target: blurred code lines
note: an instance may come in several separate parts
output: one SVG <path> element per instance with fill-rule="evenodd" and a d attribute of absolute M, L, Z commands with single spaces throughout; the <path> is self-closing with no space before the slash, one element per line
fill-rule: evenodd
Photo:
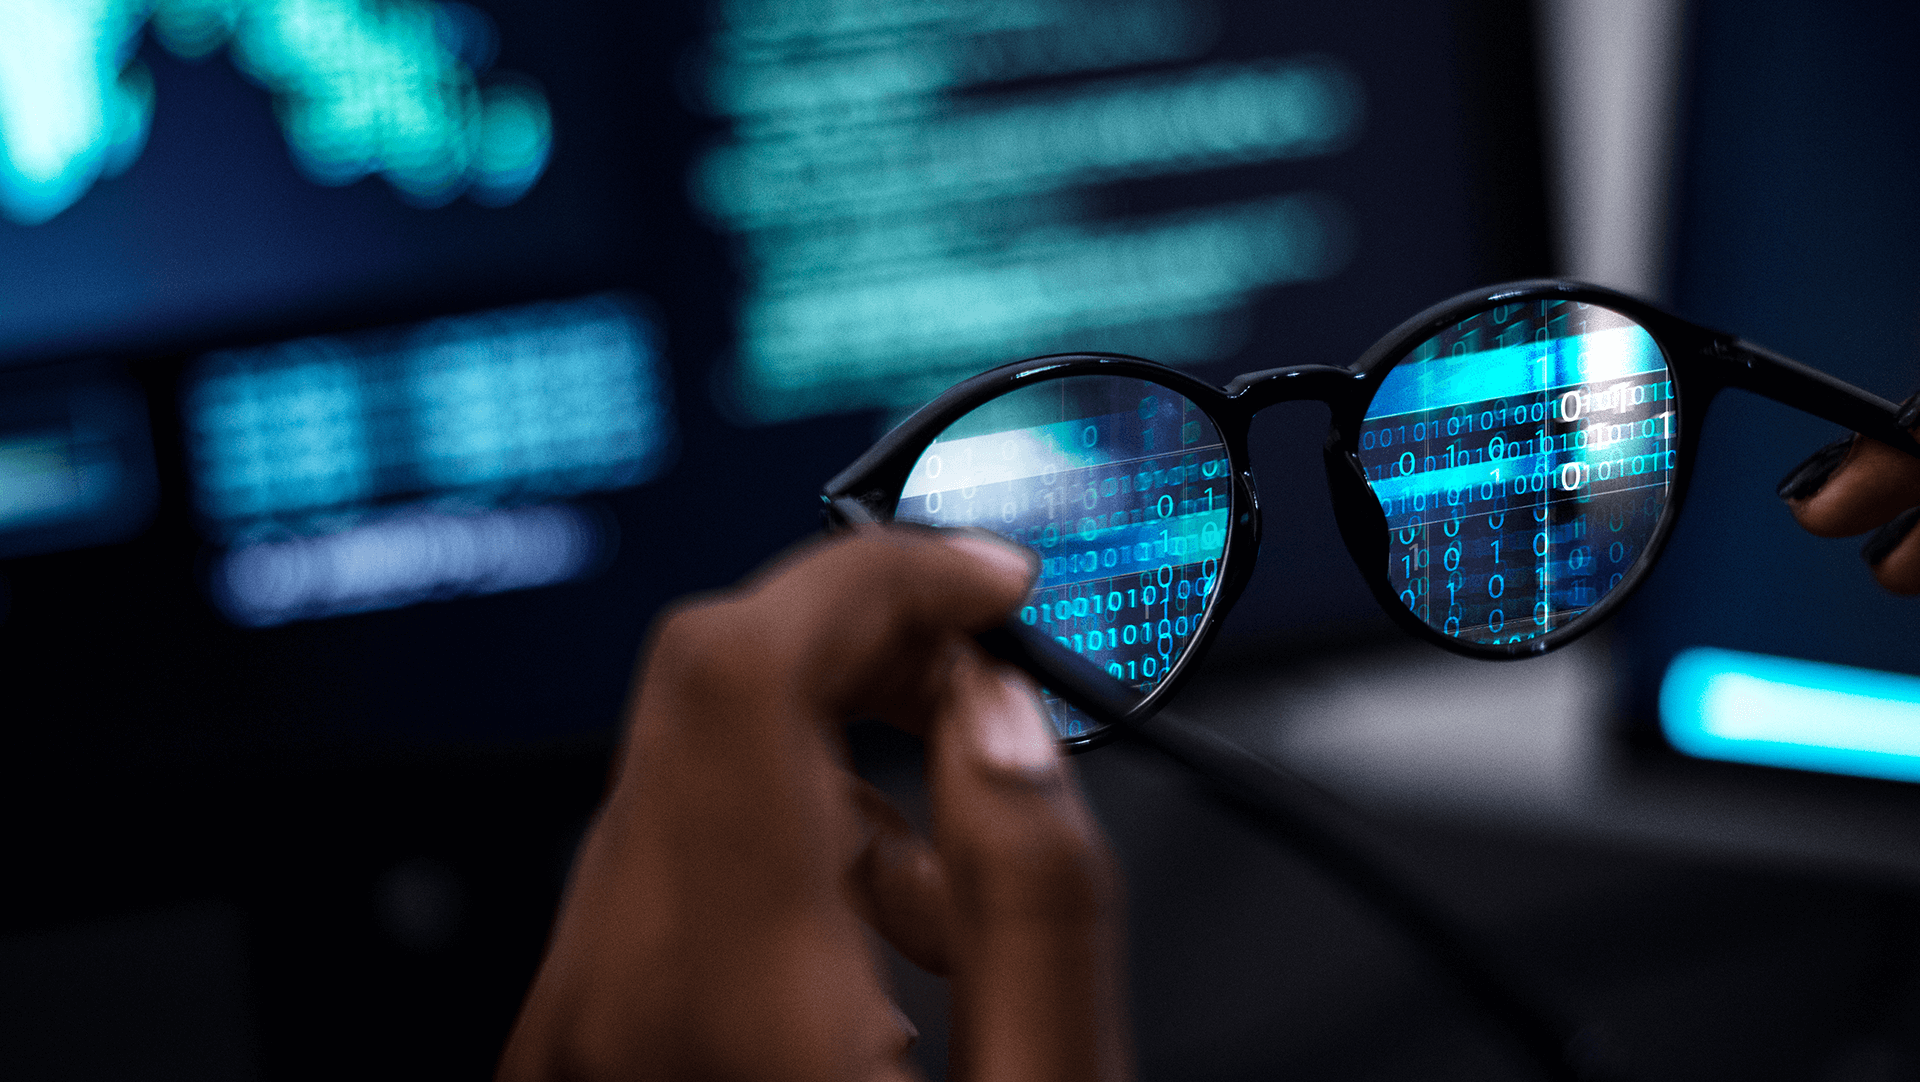
<path fill-rule="evenodd" d="M 610 535 L 576 509 L 550 505 L 556 498 L 641 485 L 666 469 L 676 440 L 667 375 L 651 325 L 625 300 L 600 296 L 445 319 L 394 332 L 308 340 L 206 357 L 191 375 L 184 396 L 197 505 L 209 535 L 232 546 L 215 573 L 215 601 L 238 622 L 254 625 L 565 581 L 597 562 Z"/>
<path fill-rule="evenodd" d="M 588 514 L 567 506 L 543 506 L 460 514 L 410 510 L 335 533 L 243 546 L 221 560 L 211 589 L 216 606 L 235 623 L 256 627 L 407 605 L 422 601 L 502 592 L 566 582 L 606 557 L 611 533 Z"/>
<path fill-rule="evenodd" d="M 126 540 L 147 526 L 157 496 L 145 397 L 130 380 L 94 373 L 63 386 L 23 386 L 17 379 L 0 386 L 0 558 Z"/>
<path fill-rule="evenodd" d="M 1180 363 L 1231 351 L 1247 304 L 1258 290 L 1335 274 L 1349 256 L 1344 206 L 1312 192 L 1101 221 L 1093 194 L 1100 184 L 1334 154 L 1358 139 L 1365 109 L 1359 81 L 1337 60 L 1318 56 L 1207 63 L 1107 75 L 1066 86 L 995 88 L 994 83 L 1204 59 L 1219 31 L 1207 5 L 1145 0 L 1097 7 L 1068 0 L 951 0 L 899 5 L 863 0 L 723 2 L 707 75 L 707 101 L 733 121 L 732 138 L 712 148 L 692 169 L 694 200 L 739 238 L 746 277 L 733 405 L 764 421 L 854 409 L 914 406 L 955 379 L 992 364 L 1057 348 L 1114 348 Z"/>

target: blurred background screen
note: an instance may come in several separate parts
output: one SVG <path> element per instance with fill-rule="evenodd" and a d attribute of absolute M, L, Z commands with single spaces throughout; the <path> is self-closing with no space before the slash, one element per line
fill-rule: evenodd
<path fill-rule="evenodd" d="M 28 1078 L 485 1077 L 535 964 L 574 848 L 601 792 L 637 649 L 665 602 L 729 583 L 819 528 L 818 488 L 894 421 L 961 377 L 1060 348 L 1143 354 L 1214 380 L 1284 363 L 1346 364 L 1408 315 L 1470 286 L 1555 271 L 1629 289 L 1897 399 L 1912 390 L 1920 292 L 1920 86 L 1913 5 L 1883 0 L 907 0 L 0 0 L 0 799 L 9 887 L 0 897 L 0 1075 Z M 1920 874 L 1920 788 L 1697 761 L 1697 755 L 1914 779 L 1920 608 L 1882 595 L 1843 543 L 1805 537 L 1773 498 L 1773 481 L 1835 432 L 1787 409 L 1730 393 L 1714 404 L 1687 508 L 1664 561 L 1608 633 L 1542 661 L 1497 667 L 1402 645 L 1339 543 L 1320 468 L 1324 407 L 1276 406 L 1252 432 L 1265 529 L 1261 565 L 1181 710 L 1377 815 L 1401 865 L 1481 933 L 1546 1000 L 1591 1008 L 1648 1079 L 1909 1077 L 1847 1067 L 1891 1040 L 1920 1064 L 1920 975 L 1910 893 Z M 1129 871 L 1137 1042 L 1146 1078 L 1526 1078 L 1492 1030 L 1375 916 L 1213 802 L 1192 777 L 1122 740 L 1077 765 Z M 932 1078 L 944 1062 L 943 990 L 901 978 Z M 852 744 L 868 773 L 911 792 L 914 748 L 867 732 Z M 1840 735 L 1809 756 L 1808 719 Z"/>
<path fill-rule="evenodd" d="M 226 756 L 308 742 L 510 742 L 608 730 L 646 621 L 665 599 L 728 582 L 816 527 L 816 488 L 889 424 L 956 380 L 1001 362 L 1062 349 L 1114 350 L 1163 360 L 1217 379 L 1279 363 L 1346 363 L 1407 313 L 1470 285 L 1549 269 L 1529 17 L 1521 3 L 1269 5 L 1228 0 L 1003 0 L 532 4 L 512 0 L 0 0 L 0 575 L 16 739 Z M 1233 631 L 1249 641 L 1379 626 L 1329 524 L 1316 453 L 1324 418 L 1304 407 L 1263 424 L 1258 449 L 1272 538 L 1288 554 L 1236 614 Z"/>
<path fill-rule="evenodd" d="M 1523 1 L 1247 0 L 571 0 L 0 0 L 0 732 L 0 800 L 11 889 L 0 898 L 0 1072 L 12 1077 L 486 1077 L 538 954 L 574 846 L 598 796 L 637 649 L 661 604 L 731 582 L 819 528 L 818 488 L 906 411 L 976 370 L 1056 349 L 1116 350 L 1167 361 L 1216 380 L 1274 364 L 1347 363 L 1414 310 L 1476 284 L 1550 270 L 1530 6 Z M 1322 407 L 1276 409 L 1255 434 L 1271 554 L 1222 646 L 1393 637 L 1336 538 L 1319 465 Z M 923 1011 L 930 1064 L 945 1046 Z"/>

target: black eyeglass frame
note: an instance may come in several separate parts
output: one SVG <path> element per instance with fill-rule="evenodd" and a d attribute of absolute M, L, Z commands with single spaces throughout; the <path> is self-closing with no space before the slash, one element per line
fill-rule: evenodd
<path fill-rule="evenodd" d="M 1538 656 L 1576 639 L 1606 619 L 1640 584 L 1657 561 L 1681 515 L 1709 403 L 1725 388 L 1746 390 L 1852 430 L 1920 458 L 1920 444 L 1896 423 L 1896 404 L 1762 347 L 1685 320 L 1639 299 L 1600 286 L 1543 278 L 1475 289 L 1435 305 L 1392 330 L 1350 366 L 1298 365 L 1248 372 L 1220 387 L 1152 361 L 1118 354 L 1067 352 L 1007 364 L 959 383 L 910 416 L 822 488 L 828 521 L 841 525 L 891 520 L 908 475 L 927 447 L 954 422 L 985 403 L 1021 387 L 1062 378 L 1105 375 L 1146 380 L 1183 395 L 1208 414 L 1222 435 L 1234 480 L 1234 513 L 1220 561 L 1220 585 L 1175 668 L 1136 704 L 1102 693 L 1100 682 L 1109 678 L 1039 633 L 1011 623 L 1001 637 L 1003 650 L 1098 719 L 1112 723 L 1150 715 L 1191 674 L 1193 662 L 1204 654 L 1252 575 L 1261 533 L 1261 518 L 1247 440 L 1251 422 L 1260 409 L 1290 401 L 1323 401 L 1332 413 L 1322 459 L 1338 526 L 1357 567 L 1383 609 L 1407 632 L 1461 655 L 1498 660 Z M 1615 588 L 1562 626 L 1520 643 L 1479 643 L 1432 628 L 1401 603 L 1388 576 L 1389 527 L 1359 458 L 1359 436 L 1366 409 L 1389 372 L 1416 347 L 1451 326 L 1498 305 L 1561 301 L 1603 306 L 1637 322 L 1654 338 L 1671 373 L 1680 433 L 1670 500 L 1640 556 Z M 1069 744 L 1092 747 L 1106 734 L 1102 730 Z"/>

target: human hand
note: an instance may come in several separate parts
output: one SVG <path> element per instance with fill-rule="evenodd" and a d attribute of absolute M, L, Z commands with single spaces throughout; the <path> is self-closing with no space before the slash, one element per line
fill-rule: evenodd
<path fill-rule="evenodd" d="M 954 1077 L 987 1080 L 1128 1078 L 1115 868 L 1025 677 L 987 658 L 971 640 L 1023 600 L 1034 573 L 1026 554 L 993 539 L 880 527 L 801 548 L 732 591 L 681 604 L 658 623 L 644 657 L 611 790 L 582 847 L 544 960 L 500 1064 L 500 1082 L 554 1079 L 910 1079 L 912 1028 L 891 1001 L 871 933 L 951 981 Z M 874 716 L 925 736 L 934 837 L 920 838 L 897 810 L 848 768 L 844 724 Z"/>
<path fill-rule="evenodd" d="M 1861 551 L 1880 585 L 1896 594 L 1920 594 L 1920 536 L 1913 528 L 1920 520 L 1920 460 L 1866 437 L 1848 436 L 1818 450 L 1780 482 L 1779 493 L 1802 526 L 1819 537 L 1843 537 L 1874 530 Z M 1910 431 L 1920 424 L 1920 395 L 1905 402 L 1896 423 Z"/>

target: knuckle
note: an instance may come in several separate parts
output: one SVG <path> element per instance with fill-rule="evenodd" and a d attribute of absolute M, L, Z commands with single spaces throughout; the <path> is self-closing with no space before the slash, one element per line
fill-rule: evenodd
<path fill-rule="evenodd" d="M 659 618 L 646 668 L 647 677 L 697 694 L 729 687 L 737 677 L 741 659 L 754 653 L 755 622 L 743 612 L 744 603 L 731 599 L 704 599 L 677 603 Z"/>

